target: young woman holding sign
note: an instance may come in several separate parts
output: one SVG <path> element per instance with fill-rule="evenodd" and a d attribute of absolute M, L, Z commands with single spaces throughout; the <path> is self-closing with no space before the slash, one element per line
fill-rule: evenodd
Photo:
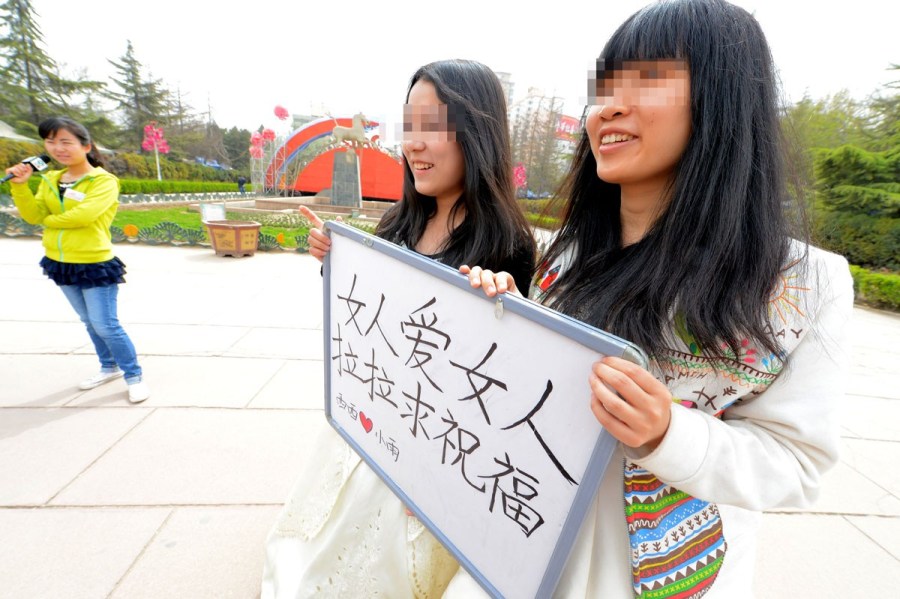
<path fill-rule="evenodd" d="M 556 592 L 559 597 L 703 596 L 732 598 L 751 596 L 757 531 L 763 509 L 808 505 L 815 498 L 822 473 L 836 463 L 839 443 L 835 410 L 846 362 L 845 330 L 852 308 L 852 286 L 846 260 L 798 241 L 785 214 L 799 211 L 786 189 L 773 64 L 760 24 L 746 11 L 721 0 L 673 0 L 650 5 L 629 18 L 608 40 L 589 85 L 596 102 L 587 110 L 585 129 L 560 197 L 567 199 L 562 226 L 544 258 L 530 296 L 541 303 L 641 345 L 651 357 L 650 371 L 612 356 L 596 362 L 586 377 L 585 399 L 598 423 L 621 442 L 573 548 Z M 524 288 L 508 274 L 477 267 L 460 269 L 489 294 Z M 473 580 L 461 571 L 450 585 L 446 596 L 469 597 L 479 592 Z"/>
<path fill-rule="evenodd" d="M 504 96 L 499 81 L 489 68 L 475 61 L 449 60 L 424 65 L 413 76 L 404 108 L 404 128 L 402 149 L 404 160 L 403 200 L 394 205 L 379 222 L 376 235 L 454 267 L 464 264 L 492 264 L 511 273 L 520 284 L 527 284 L 533 272 L 535 245 L 527 223 L 515 200 L 512 179 L 511 154 Z M 332 243 L 322 229 L 323 223 L 310 209 L 301 206 L 300 210 L 313 224 L 308 240 L 310 253 L 321 261 Z"/>
<path fill-rule="evenodd" d="M 467 263 L 487 264 L 508 272 L 521 285 L 527 285 L 534 270 L 535 244 L 530 230 L 515 200 L 505 98 L 498 78 L 488 67 L 474 61 L 450 60 L 423 65 L 412 77 L 404 110 L 403 154 L 405 159 L 403 200 L 390 209 L 379 224 L 376 235 L 454 267 Z M 342 439 L 330 430 L 315 444 L 317 456 L 302 476 L 268 539 L 262 597 L 294 597 L 327 596 L 440 597 L 459 565 Z M 300 209 L 314 225 L 309 236 L 310 253 L 321 261 L 332 245 L 316 215 L 304 207 Z"/>
<path fill-rule="evenodd" d="M 142 379 L 142 372 L 133 343 L 118 321 L 117 312 L 118 284 L 124 283 L 125 265 L 113 254 L 110 227 L 118 206 L 119 186 L 117 178 L 102 168 L 99 154 L 85 126 L 65 117 L 45 119 L 37 128 L 49 155 L 66 168 L 43 174 L 36 194 L 26 184 L 33 170 L 22 163 L 6 170 L 15 177 L 11 179 L 11 194 L 24 221 L 43 227 L 43 243 L 46 255 L 41 261 L 44 273 L 58 285 L 86 327 L 102 367 L 98 373 L 80 383 L 79 389 L 88 390 L 123 376 L 128 386 L 128 398 L 133 404 L 149 399 L 150 389 Z"/>

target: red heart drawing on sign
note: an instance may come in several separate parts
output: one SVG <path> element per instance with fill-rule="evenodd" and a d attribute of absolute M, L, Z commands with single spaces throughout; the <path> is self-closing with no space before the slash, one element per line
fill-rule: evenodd
<path fill-rule="evenodd" d="M 373 425 L 373 421 L 369 418 L 366 417 L 364 413 L 360 412 L 359 417 L 360 422 L 367 433 L 371 432 Z"/>

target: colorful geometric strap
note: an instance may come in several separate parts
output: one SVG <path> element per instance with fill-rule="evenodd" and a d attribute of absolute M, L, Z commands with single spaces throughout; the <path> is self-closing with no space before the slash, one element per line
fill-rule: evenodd
<path fill-rule="evenodd" d="M 727 549 L 718 510 L 715 504 L 702 501 L 665 484 L 648 471 L 626 461 L 624 481 L 625 511 L 630 543 L 634 594 L 643 599 L 673 598 L 692 599 L 701 597 L 709 590 L 721 567 Z"/>

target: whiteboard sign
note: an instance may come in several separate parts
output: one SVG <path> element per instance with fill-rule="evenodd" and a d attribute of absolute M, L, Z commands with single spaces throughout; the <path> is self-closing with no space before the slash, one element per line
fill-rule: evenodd
<path fill-rule="evenodd" d="M 201 221 L 204 223 L 211 221 L 215 221 L 226 220 L 226 211 L 224 203 L 215 204 L 211 203 L 200 203 L 201 217 Z"/>
<path fill-rule="evenodd" d="M 587 508 L 594 496 L 616 442 L 600 425 L 590 410 L 588 376 L 592 364 L 602 355 L 617 355 L 645 364 L 642 351 L 622 340 L 520 298 L 504 295 L 499 302 L 469 287 L 467 278 L 450 268 L 339 223 L 328 222 L 332 245 L 324 266 L 325 411 L 330 423 L 490 594 L 509 598 L 549 596 L 554 590 Z"/>

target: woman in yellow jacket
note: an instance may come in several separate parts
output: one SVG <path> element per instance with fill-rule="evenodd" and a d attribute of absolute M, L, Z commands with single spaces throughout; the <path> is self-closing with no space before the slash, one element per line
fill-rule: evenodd
<path fill-rule="evenodd" d="M 150 396 L 149 386 L 142 380 L 142 373 L 133 344 L 117 319 L 118 284 L 124 283 L 125 266 L 112 252 L 110 226 L 118 206 L 119 187 L 117 178 L 102 168 L 99 155 L 86 128 L 71 119 L 61 117 L 47 119 L 39 124 L 39 131 L 49 155 L 66 168 L 42 175 L 39 189 L 34 195 L 26 183 L 33 172 L 28 165 L 20 164 L 6 170 L 15 177 L 10 180 L 12 196 L 23 220 L 43 227 L 43 243 L 46 255 L 41 261 L 44 273 L 58 285 L 86 327 L 102 366 L 99 373 L 81 382 L 79 388 L 87 390 L 123 376 L 128 386 L 128 398 L 133 403 L 143 402 Z"/>

